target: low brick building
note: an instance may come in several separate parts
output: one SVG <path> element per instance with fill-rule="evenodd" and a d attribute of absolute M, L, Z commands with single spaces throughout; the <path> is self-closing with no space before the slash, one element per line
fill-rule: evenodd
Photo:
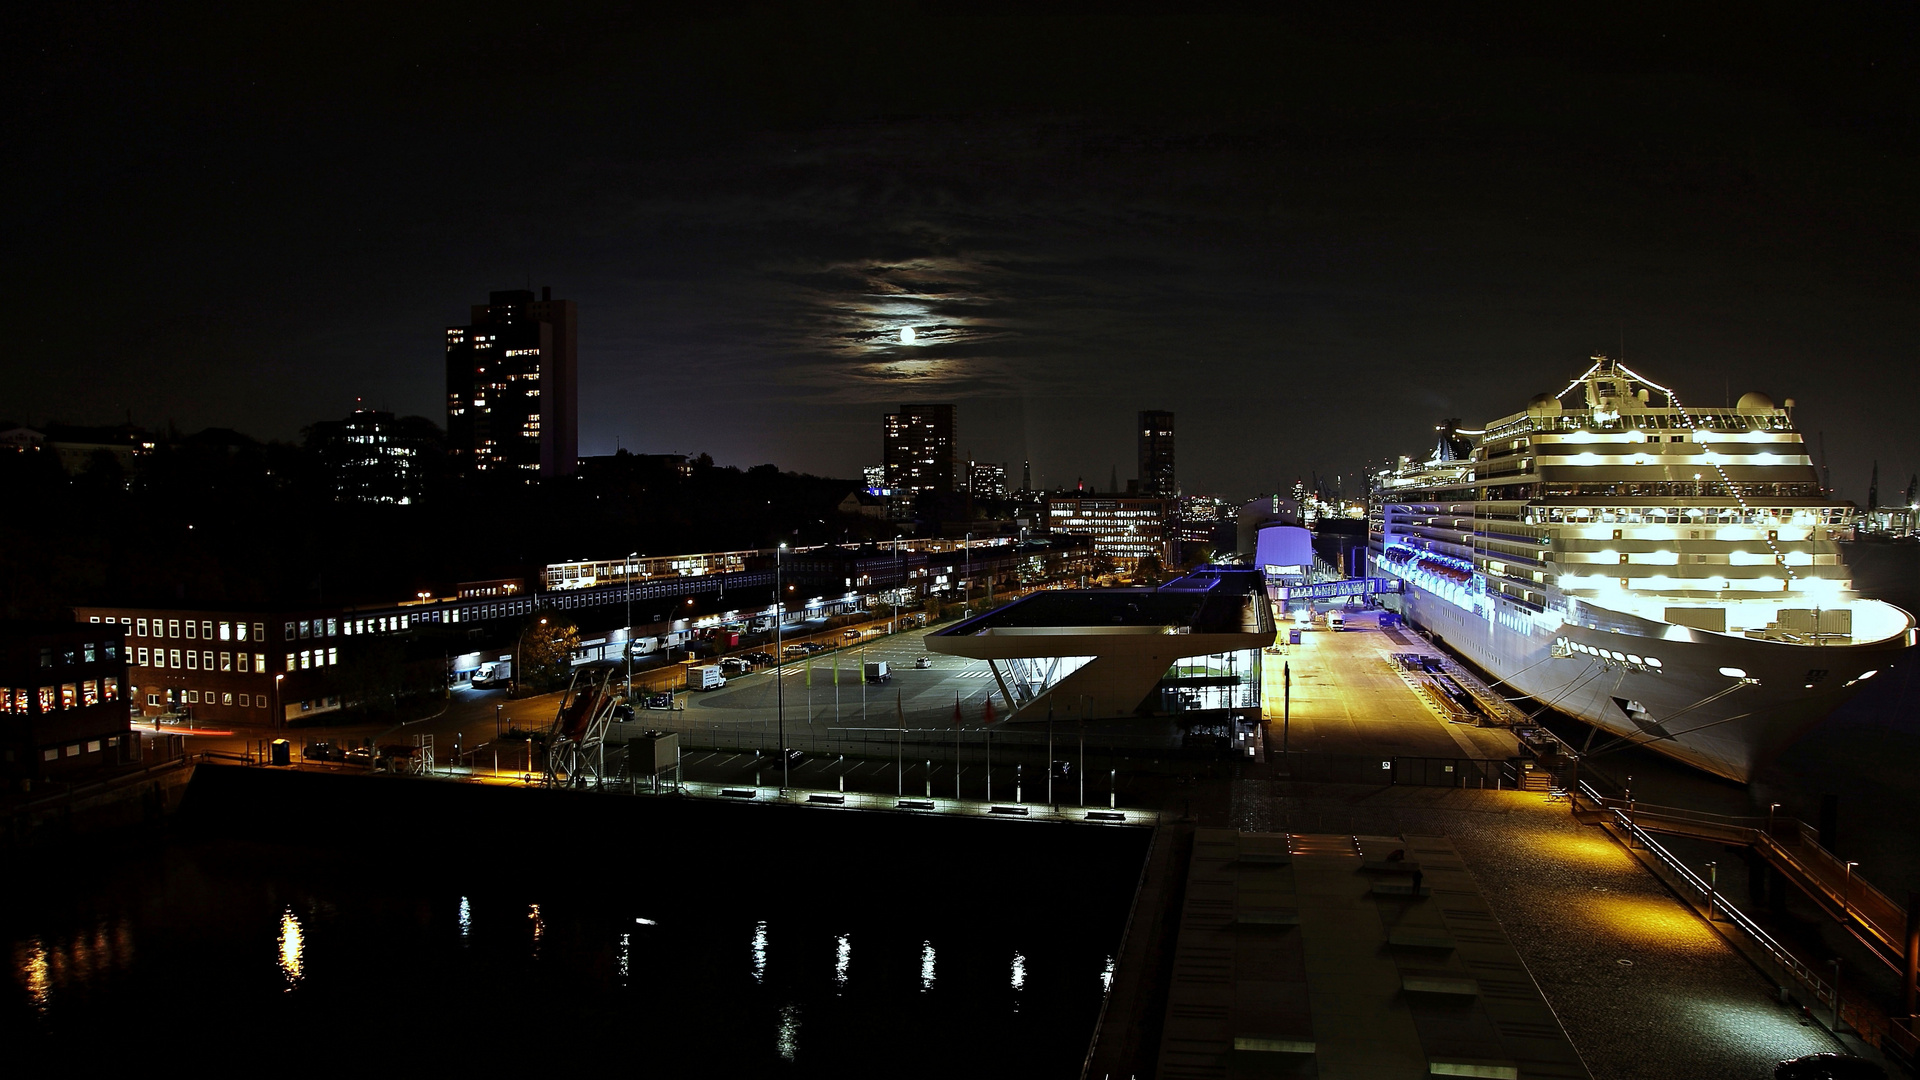
<path fill-rule="evenodd" d="M 124 635 L 119 625 L 51 622 L 0 622 L 0 766 L 10 778 L 29 780 L 38 777 L 55 778 L 89 769 L 134 760 L 139 754 L 138 738 L 130 732 L 127 697 L 128 673 Z"/>
<path fill-rule="evenodd" d="M 289 721 L 340 707 L 340 696 L 330 675 L 340 662 L 341 648 L 348 633 L 340 610 L 264 611 L 139 609 L 116 607 L 76 607 L 76 621 L 86 625 L 116 626 L 124 632 L 129 696 L 141 716 L 189 712 L 196 722 L 274 726 L 275 705 Z"/>

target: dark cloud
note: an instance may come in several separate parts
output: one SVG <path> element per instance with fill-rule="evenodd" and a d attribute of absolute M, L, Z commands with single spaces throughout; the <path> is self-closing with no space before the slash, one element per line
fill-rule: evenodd
<path fill-rule="evenodd" d="M 1613 350 L 1699 401 L 1754 388 L 1797 398 L 1855 498 L 1874 455 L 1893 473 L 1920 465 L 1904 402 L 1920 321 L 1914 293 L 1912 18 L 1896 14 L 1709 8 L 1644 17 L 1610 8 L 1247 18 L 1231 14 L 943 18 L 893 4 L 688 21 L 632 16 L 619 9 L 322 8 L 199 18 L 137 7 L 47 10 L 10 45 L 18 108 L 0 123 L 14 148 L 5 288 L 32 315 L 10 352 L 11 414 L 229 425 L 280 437 L 361 397 L 434 416 L 442 396 L 438 334 L 493 288 L 551 284 L 582 307 L 582 449 L 690 450 L 847 476 L 879 456 L 879 415 L 904 400 L 958 400 L 965 449 L 1061 480 L 1127 472 L 1133 411 L 1167 406 L 1180 413 L 1182 477 L 1194 486 L 1247 492 L 1417 449 L 1438 415 L 1488 419 L 1576 373 L 1592 351 Z"/>

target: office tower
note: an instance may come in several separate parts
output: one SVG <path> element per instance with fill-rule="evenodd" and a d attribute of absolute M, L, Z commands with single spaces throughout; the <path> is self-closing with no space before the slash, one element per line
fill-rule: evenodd
<path fill-rule="evenodd" d="M 1138 489 L 1141 494 L 1170 498 L 1177 494 L 1175 467 L 1175 435 L 1174 412 L 1151 410 L 1138 413 Z"/>
<path fill-rule="evenodd" d="M 883 466 L 886 486 L 893 494 L 902 512 L 910 509 L 915 497 L 923 492 L 950 494 L 957 492 L 954 455 L 955 433 L 955 406 L 951 404 L 905 404 L 899 412 L 885 415 Z"/>
<path fill-rule="evenodd" d="M 1005 466 L 997 463 L 968 461 L 969 492 L 974 498 L 992 501 L 1004 501 L 1008 496 Z"/>
<path fill-rule="evenodd" d="M 358 408 L 343 420 L 318 421 L 308 429 L 307 448 L 318 456 L 327 483 L 333 488 L 335 501 L 410 504 L 422 497 L 437 471 L 429 458 L 439 452 L 442 441 L 430 421 L 420 417 L 397 418 L 389 411 Z"/>
<path fill-rule="evenodd" d="M 472 325 L 447 328 L 448 446 L 455 471 L 466 475 L 503 472 L 528 479 L 571 475 L 577 466 L 577 308 L 573 301 L 551 299 L 551 288 L 543 288 L 539 301 L 529 289 L 490 293 L 490 303 L 472 307 Z"/>

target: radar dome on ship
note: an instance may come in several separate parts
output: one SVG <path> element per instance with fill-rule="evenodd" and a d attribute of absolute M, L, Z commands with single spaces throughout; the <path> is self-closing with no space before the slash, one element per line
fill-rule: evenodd
<path fill-rule="evenodd" d="M 1557 397 L 1548 393 L 1541 393 L 1530 398 L 1527 404 L 1527 411 L 1531 414 L 1543 414 L 1548 415 L 1557 414 L 1562 411 L 1562 407 Z"/>
<path fill-rule="evenodd" d="M 1743 394 L 1736 406 L 1737 411 L 1748 412 L 1769 411 L 1774 408 L 1774 403 L 1768 395 L 1756 391 Z"/>

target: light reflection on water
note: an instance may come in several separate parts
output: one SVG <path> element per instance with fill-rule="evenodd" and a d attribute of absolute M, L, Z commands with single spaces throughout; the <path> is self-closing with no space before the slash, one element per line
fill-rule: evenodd
<path fill-rule="evenodd" d="M 756 983 L 764 983 L 767 957 L 767 922 L 761 921 L 756 924 L 753 937 L 752 950 L 752 962 L 753 978 Z"/>
<path fill-rule="evenodd" d="M 282 913 L 277 941 L 278 949 L 278 964 L 285 983 L 284 991 L 289 993 L 298 987 L 304 977 L 304 933 L 300 922 L 289 906 Z"/>
<path fill-rule="evenodd" d="M 52 984 L 48 953 L 41 940 L 35 937 L 17 950 L 16 966 L 34 1009 L 43 1019 L 51 1001 Z"/>
<path fill-rule="evenodd" d="M 504 1000 L 567 1000 L 583 1024 L 628 1024 L 656 1043 L 679 1041 L 741 1075 L 824 1067 L 874 1052 L 902 1061 L 955 1027 L 1001 1031 L 1018 1052 L 1071 1063 L 1099 1009 L 1094 983 L 1125 915 L 1094 874 L 1061 874 L 1065 888 L 1082 887 L 1100 917 L 1085 929 L 1021 942 L 1013 1003 L 1007 993 L 1015 918 L 978 910 L 971 896 L 935 896 L 915 910 L 850 908 L 835 888 L 799 888 L 770 900 L 724 876 L 725 867 L 673 886 L 632 888 L 624 881 L 552 881 L 399 861 L 370 869 L 357 855 L 315 858 L 251 843 L 206 842 L 157 848 L 148 858 L 20 891 L 5 945 L 16 989 L 0 997 L 0 1038 L 112 1029 L 147 1046 L 178 1021 L 150 1008 L 155 1002 L 186 1001 L 247 1039 L 292 1031 L 328 1031 L 364 1023 L 367 994 L 399 994 L 423 1025 L 459 1024 Z M 921 1076 L 973 1075 L 1010 1051 L 983 1046 L 956 1046 Z M 769 963 L 773 911 L 782 919 L 782 964 Z M 749 929 L 749 982 L 737 966 L 740 928 Z M 862 937 L 861 980 L 852 981 L 851 944 Z M 888 883 L 886 873 L 860 878 L 862 887 Z"/>
<path fill-rule="evenodd" d="M 1100 976 L 1103 992 L 1110 992 L 1112 986 L 1115 969 L 1115 957 L 1110 954 L 1106 957 L 1104 968 Z"/>
<path fill-rule="evenodd" d="M 798 1004 L 788 1003 L 780 1008 L 777 1034 L 777 1047 L 779 1055 L 784 1061 L 790 1062 L 794 1061 L 797 1053 L 800 1022 L 800 1010 Z"/>

